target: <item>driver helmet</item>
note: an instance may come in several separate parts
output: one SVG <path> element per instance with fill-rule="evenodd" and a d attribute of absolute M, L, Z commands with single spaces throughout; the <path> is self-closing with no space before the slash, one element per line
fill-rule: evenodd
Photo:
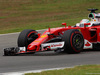
<path fill-rule="evenodd" d="M 77 23 L 76 26 L 83 27 L 84 27 L 84 23 L 89 23 L 91 22 L 87 19 L 83 19 L 79 22 L 81 23 Z M 86 28 L 88 26 L 87 24 Z"/>
<path fill-rule="evenodd" d="M 91 22 L 87 19 L 83 19 L 79 22 L 82 23 L 88 23 Z"/>
<path fill-rule="evenodd" d="M 76 26 L 83 27 L 84 27 L 84 23 L 88 23 L 91 22 L 87 19 L 83 19 L 79 22 L 81 23 L 77 23 Z M 88 26 L 87 24 L 86 27 Z"/>

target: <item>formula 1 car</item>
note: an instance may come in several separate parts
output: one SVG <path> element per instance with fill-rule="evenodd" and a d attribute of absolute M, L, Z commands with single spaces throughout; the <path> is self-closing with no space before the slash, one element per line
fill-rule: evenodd
<path fill-rule="evenodd" d="M 14 55 L 22 53 L 33 53 L 41 51 L 49 51 L 54 50 L 56 53 L 58 50 L 62 50 L 63 52 L 70 53 L 79 53 L 83 50 L 85 49 L 98 50 L 100 49 L 100 13 L 96 13 L 94 12 L 98 10 L 99 9 L 89 9 L 87 10 L 91 11 L 88 17 L 91 18 L 91 21 L 87 20 L 89 19 L 84 19 L 79 23 L 78 23 L 74 26 L 66 26 L 66 23 L 62 23 L 62 25 L 65 25 L 65 27 L 53 28 L 48 28 L 48 30 L 47 30 L 42 34 L 41 34 L 34 30 L 30 29 L 23 30 L 19 35 L 18 40 L 18 47 L 5 48 L 4 51 L 4 55 L 7 56 Z"/>

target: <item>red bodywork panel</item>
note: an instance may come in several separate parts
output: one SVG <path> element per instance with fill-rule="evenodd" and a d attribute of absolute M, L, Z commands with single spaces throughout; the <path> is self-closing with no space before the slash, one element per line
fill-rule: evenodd
<path fill-rule="evenodd" d="M 82 32 L 84 39 L 88 40 L 88 41 L 93 43 L 94 42 L 100 42 L 100 26 L 98 25 L 99 26 L 86 27 L 86 25 L 90 25 L 90 23 L 86 23 L 88 24 L 84 24 L 84 27 L 74 27 L 70 26 L 66 27 L 66 26 L 62 28 L 54 28 L 50 29 L 50 28 L 47 30 L 40 36 L 34 41 L 30 44 L 28 46 L 27 51 L 40 51 L 41 47 L 41 44 L 46 42 L 51 39 L 55 37 L 53 35 L 49 35 L 49 34 L 53 34 L 57 36 L 59 36 L 59 33 L 63 35 L 63 34 L 66 30 L 73 29 L 77 29 Z M 64 23 L 63 25 L 65 25 Z"/>

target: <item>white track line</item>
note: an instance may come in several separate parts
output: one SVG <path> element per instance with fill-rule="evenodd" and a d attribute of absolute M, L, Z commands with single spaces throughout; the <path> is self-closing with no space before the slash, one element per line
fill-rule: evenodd
<path fill-rule="evenodd" d="M 8 35 L 19 34 L 21 32 L 16 32 L 14 33 L 10 33 L 4 34 L 0 34 L 0 36 L 4 36 Z M 39 32 L 47 30 L 48 29 L 43 29 L 39 30 L 35 30 Z M 64 28 L 62 27 L 56 27 L 59 28 Z"/>
<path fill-rule="evenodd" d="M 39 73 L 43 71 L 54 70 L 58 70 L 68 68 L 74 68 L 72 67 L 63 67 L 59 68 L 53 68 L 47 69 L 35 70 L 26 71 L 14 72 L 2 73 L 0 73 L 0 75 L 24 75 L 26 73 Z"/>
<path fill-rule="evenodd" d="M 4 34 L 0 34 L 0 36 L 4 36 L 8 35 L 19 34 L 21 32 L 16 32 L 14 33 L 10 33 Z M 35 30 L 39 32 L 47 30 L 48 29 L 43 29 L 39 30 Z"/>
<path fill-rule="evenodd" d="M 4 34 L 0 34 L 0 36 L 4 36 L 8 35 L 19 34 L 21 32 L 15 32 L 17 33 L 12 33 Z"/>

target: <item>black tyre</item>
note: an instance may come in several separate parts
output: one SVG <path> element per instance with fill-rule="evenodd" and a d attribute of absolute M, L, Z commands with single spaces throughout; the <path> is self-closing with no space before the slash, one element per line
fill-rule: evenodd
<path fill-rule="evenodd" d="M 37 32 L 35 30 L 27 29 L 25 30 L 24 30 L 19 34 L 18 41 L 18 47 L 26 47 L 26 49 L 28 45 L 36 39 L 38 38 Z"/>
<path fill-rule="evenodd" d="M 64 42 L 65 40 L 64 48 L 64 52 L 69 53 L 79 53 L 83 50 L 84 44 L 84 40 L 83 36 L 80 31 L 75 29 L 70 29 L 72 30 L 68 30 L 64 32 L 63 37 Z"/>

